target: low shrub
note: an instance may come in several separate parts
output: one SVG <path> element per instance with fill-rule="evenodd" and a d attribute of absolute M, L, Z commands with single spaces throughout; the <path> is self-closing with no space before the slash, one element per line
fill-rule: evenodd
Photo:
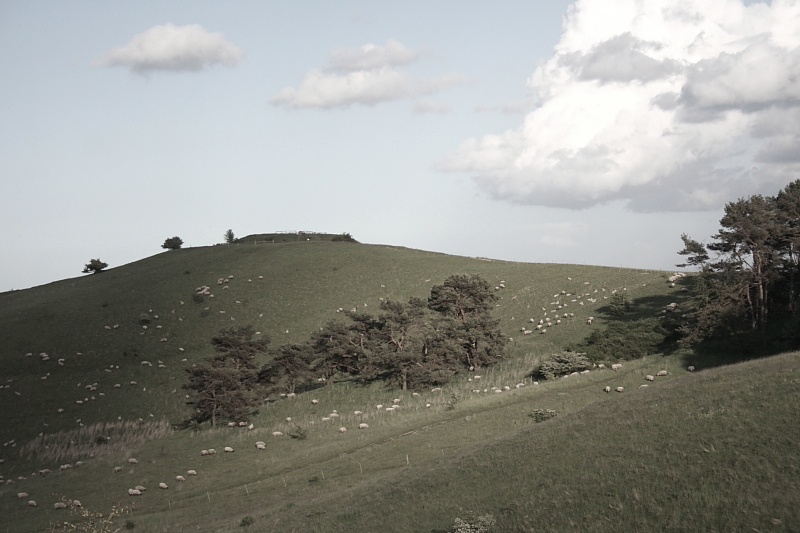
<path fill-rule="evenodd" d="M 533 371 L 530 375 L 534 378 L 552 379 L 556 377 L 574 372 L 577 372 L 591 368 L 592 364 L 584 353 L 578 353 L 569 351 L 565 351 L 559 354 L 553 354 L 547 359 L 541 362 Z"/>
<path fill-rule="evenodd" d="M 542 422 L 551 418 L 553 418 L 558 415 L 555 410 L 549 409 L 535 409 L 527 415 L 532 418 L 535 423 Z"/>

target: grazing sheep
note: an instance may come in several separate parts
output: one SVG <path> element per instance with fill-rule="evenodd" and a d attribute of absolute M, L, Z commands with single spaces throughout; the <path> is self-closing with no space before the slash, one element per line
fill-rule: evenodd
<path fill-rule="evenodd" d="M 347 428 L 345 427 L 340 427 L 338 431 L 341 433 L 345 433 L 347 430 Z"/>
<path fill-rule="evenodd" d="M 643 384 L 638 387 L 640 388 L 645 388 L 649 386 L 648 384 Z"/>
<path fill-rule="evenodd" d="M 665 370 L 661 370 L 655 375 L 660 376 L 665 376 L 669 373 Z"/>
<path fill-rule="evenodd" d="M 215 454 L 218 452 L 215 449 L 211 448 L 209 449 L 208 450 L 208 454 Z"/>
<path fill-rule="evenodd" d="M 54 509 L 58 510 L 61 509 L 66 509 L 67 507 L 66 503 L 62 502 L 56 502 L 54 505 Z"/>
<path fill-rule="evenodd" d="M 382 404 L 378 404 L 377 406 L 376 404 L 376 409 L 380 409 L 379 410 L 383 408 L 383 405 Z"/>
<path fill-rule="evenodd" d="M 114 467 L 114 472 L 117 473 L 121 471 L 122 469 L 122 467 L 121 466 L 118 466 Z"/>
<path fill-rule="evenodd" d="M 72 465 L 70 464 L 65 464 L 60 466 L 60 470 L 66 470 L 72 468 Z"/>
<path fill-rule="evenodd" d="M 611 369 L 615 371 L 620 369 L 622 368 L 622 364 L 612 364 Z"/>
<path fill-rule="evenodd" d="M 201 450 L 201 456 L 204 456 L 209 454 L 208 450 Z"/>
<path fill-rule="evenodd" d="M 235 452 L 233 451 L 235 450 L 231 447 L 224 447 L 223 451 L 229 453 Z"/>
<path fill-rule="evenodd" d="M 128 489 L 128 494 L 131 496 L 137 496 L 141 495 L 141 491 L 136 489 Z"/>
<path fill-rule="evenodd" d="M 27 503 L 27 505 L 32 507 L 36 507 L 38 506 L 37 502 L 33 500 L 29 500 Z"/>
<path fill-rule="evenodd" d="M 183 476 L 179 475 L 176 476 L 176 481 L 180 482 L 184 482 L 185 480 L 185 478 Z M 163 488 L 167 488 L 165 487 L 160 487 Z"/>
<path fill-rule="evenodd" d="M 359 415 L 363 414 L 362 411 L 358 410 L 356 410 L 355 412 L 354 410 L 354 415 Z"/>
<path fill-rule="evenodd" d="M 314 406 L 315 405 L 319 403 L 319 400 L 317 399 L 313 399 L 312 398 L 311 402 Z"/>
<path fill-rule="evenodd" d="M 189 470 L 188 469 L 187 474 L 191 476 L 196 476 L 197 474 L 198 473 L 194 470 Z"/>
<path fill-rule="evenodd" d="M 227 425 L 227 427 L 236 427 L 236 423 L 234 422 L 228 422 Z"/>
<path fill-rule="evenodd" d="M 134 458 L 129 458 L 128 461 L 129 464 L 138 464 L 138 460 Z"/>
<path fill-rule="evenodd" d="M 360 423 L 358 427 L 360 429 L 365 429 L 369 428 L 369 425 L 365 423 Z"/>
<path fill-rule="evenodd" d="M 611 391 L 611 387 L 609 386 L 605 386 L 603 390 L 607 393 Z"/>
<path fill-rule="evenodd" d="M 654 381 L 654 376 L 650 375 L 646 375 L 645 378 L 648 381 Z"/>
<path fill-rule="evenodd" d="M 168 485 L 165 483 L 162 482 L 158 484 L 158 485 L 160 489 L 168 489 Z"/>
<path fill-rule="evenodd" d="M 273 437 L 278 437 L 283 436 L 283 433 L 279 431 L 276 431 L 272 432 L 272 434 Z"/>
<path fill-rule="evenodd" d="M 134 488 L 137 490 L 144 491 L 146 490 L 146 488 L 140 485 L 138 485 Z"/>
<path fill-rule="evenodd" d="M 255 443 L 255 447 L 260 450 L 264 450 L 266 449 L 266 445 L 263 441 L 259 441 Z"/>
<path fill-rule="evenodd" d="M 19 499 L 28 498 L 29 496 L 29 494 L 24 492 L 21 492 L 17 494 L 17 498 Z"/>
<path fill-rule="evenodd" d="M 433 393 L 437 392 L 441 392 L 442 390 L 442 388 L 440 387 L 435 388 L 431 389 L 432 394 Z"/>
<path fill-rule="evenodd" d="M 622 387 L 617 387 L 616 390 L 616 392 L 624 392 L 624 388 Z"/>

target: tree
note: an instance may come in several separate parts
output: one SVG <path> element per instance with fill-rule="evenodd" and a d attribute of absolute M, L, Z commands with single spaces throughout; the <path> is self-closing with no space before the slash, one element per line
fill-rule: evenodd
<path fill-rule="evenodd" d="M 192 418 L 199 422 L 210 420 L 212 427 L 216 426 L 217 420 L 221 417 L 242 421 L 248 418 L 259 403 L 255 394 L 258 378 L 256 356 L 266 351 L 269 341 L 268 337 L 253 341 L 254 329 L 251 325 L 240 327 L 231 327 L 222 330 L 210 341 L 216 353 L 202 362 L 183 369 L 189 376 L 189 382 L 182 388 L 195 391 L 194 396 L 186 403 L 196 410 Z"/>
<path fill-rule="evenodd" d="M 280 389 L 288 393 L 294 393 L 297 387 L 311 381 L 313 375 L 310 363 L 312 353 L 309 344 L 286 344 L 271 352 L 272 359 L 262 367 L 258 374 L 259 383 L 267 385 L 274 389 Z"/>
<path fill-rule="evenodd" d="M 225 233 L 224 236 L 226 244 L 231 244 L 235 243 L 235 237 L 233 232 L 232 229 L 228 229 Z"/>
<path fill-rule="evenodd" d="M 167 238 L 162 245 L 162 248 L 169 250 L 176 250 L 181 248 L 184 243 L 180 237 L 176 236 L 175 237 Z"/>
<path fill-rule="evenodd" d="M 107 263 L 103 262 L 99 259 L 91 259 L 89 263 L 87 263 L 82 271 L 84 273 L 98 273 L 107 267 L 108 265 Z"/>

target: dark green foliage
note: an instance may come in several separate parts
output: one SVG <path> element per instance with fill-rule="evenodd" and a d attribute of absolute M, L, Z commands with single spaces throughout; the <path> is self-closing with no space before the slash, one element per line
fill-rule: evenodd
<path fill-rule="evenodd" d="M 107 267 L 108 265 L 107 263 L 103 262 L 99 259 L 91 259 L 89 263 L 87 263 L 82 271 L 84 273 L 98 273 Z"/>
<path fill-rule="evenodd" d="M 226 245 L 227 244 L 232 244 L 236 242 L 236 240 L 233 232 L 232 229 L 228 229 L 225 233 L 224 236 Z"/>
<path fill-rule="evenodd" d="M 586 356 L 586 354 L 567 351 L 557 354 L 553 354 L 547 359 L 543 361 L 536 367 L 532 373 L 533 378 L 552 379 L 561 376 L 591 368 L 592 364 Z"/>
<path fill-rule="evenodd" d="M 281 390 L 287 393 L 294 393 L 297 387 L 309 383 L 312 379 L 313 373 L 311 364 L 312 358 L 311 347 L 307 344 L 285 344 L 274 350 L 270 351 L 271 360 L 262 367 L 258 374 L 258 381 L 272 390 Z"/>
<path fill-rule="evenodd" d="M 646 318 L 632 321 L 616 321 L 609 324 L 606 328 L 594 331 L 588 336 L 584 342 L 574 347 L 584 352 L 590 361 L 608 361 L 637 359 L 649 354 L 659 353 L 665 349 L 663 345 L 669 333 L 656 318 Z"/>
<path fill-rule="evenodd" d="M 609 314 L 618 317 L 623 315 L 631 310 L 631 304 L 626 295 L 619 292 L 612 295 L 609 300 Z"/>
<path fill-rule="evenodd" d="M 542 422 L 555 417 L 557 414 L 555 410 L 549 409 L 535 409 L 527 415 L 536 423 Z"/>
<path fill-rule="evenodd" d="M 135 523 L 131 520 L 126 520 L 125 523 L 125 528 L 129 530 L 134 529 L 135 527 Z"/>
<path fill-rule="evenodd" d="M 474 511 L 467 511 L 460 509 L 463 518 L 459 517 L 454 520 L 454 524 L 452 528 L 452 533 L 489 533 L 496 522 L 495 518 L 490 514 L 480 515 Z"/>
<path fill-rule="evenodd" d="M 195 410 L 192 419 L 198 422 L 211 421 L 212 428 L 216 426 L 217 420 L 221 417 L 239 421 L 247 420 L 259 403 L 254 391 L 258 381 L 256 356 L 266 351 L 269 342 L 268 338 L 253 340 L 254 330 L 251 325 L 240 327 L 223 328 L 211 341 L 216 353 L 202 362 L 183 369 L 188 375 L 188 382 L 183 388 L 194 391 L 194 397 L 186 403 Z"/>
<path fill-rule="evenodd" d="M 253 517 L 251 516 L 246 516 L 244 517 L 243 517 L 240 523 L 240 527 L 246 527 L 252 525 L 255 521 Z"/>
<path fill-rule="evenodd" d="M 176 236 L 175 237 L 167 238 L 162 245 L 162 248 L 169 250 L 176 250 L 181 248 L 184 243 L 180 237 Z"/>
<path fill-rule="evenodd" d="M 301 440 L 305 440 L 307 437 L 307 431 L 299 425 L 294 424 L 293 428 L 287 431 L 287 435 L 294 439 Z"/>
<path fill-rule="evenodd" d="M 351 234 L 347 233 L 342 233 L 344 234 L 333 236 L 330 241 L 337 242 L 345 242 L 358 243 L 358 241 L 353 238 Z"/>

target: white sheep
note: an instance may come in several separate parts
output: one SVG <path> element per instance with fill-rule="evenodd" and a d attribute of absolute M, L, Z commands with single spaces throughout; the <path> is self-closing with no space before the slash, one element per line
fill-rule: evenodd
<path fill-rule="evenodd" d="M 658 376 L 664 376 L 668 375 L 668 374 L 667 370 L 661 370 L 655 375 Z"/>
<path fill-rule="evenodd" d="M 134 488 L 137 490 L 144 491 L 146 490 L 144 486 L 138 485 Z"/>
<path fill-rule="evenodd" d="M 137 464 L 138 462 L 138 460 L 134 458 L 129 458 L 128 461 L 129 464 Z"/>
<path fill-rule="evenodd" d="M 33 500 L 29 500 L 27 503 L 27 505 L 32 507 L 36 507 L 38 506 L 37 502 Z"/>
<path fill-rule="evenodd" d="M 158 485 L 160 489 L 168 489 L 168 485 L 165 483 L 162 482 L 158 484 Z"/>
<path fill-rule="evenodd" d="M 128 494 L 131 496 L 137 496 L 141 495 L 141 491 L 136 489 L 128 489 Z"/>
<path fill-rule="evenodd" d="M 114 467 L 114 472 L 117 473 L 121 471 L 122 469 L 122 467 L 121 466 L 118 466 Z"/>
<path fill-rule="evenodd" d="M 201 456 L 209 455 L 209 454 L 208 450 L 204 450 L 206 449 L 202 450 L 201 449 L 200 455 L 201 453 Z"/>
<path fill-rule="evenodd" d="M 650 381 L 654 381 L 654 376 L 650 375 L 646 375 L 645 378 L 645 380 Z"/>
<path fill-rule="evenodd" d="M 198 475 L 196 471 L 192 469 L 187 471 L 187 475 L 194 476 Z"/>
<path fill-rule="evenodd" d="M 360 429 L 365 429 L 369 428 L 369 425 L 365 423 L 360 423 L 358 427 Z"/>
<path fill-rule="evenodd" d="M 235 452 L 233 451 L 235 450 L 231 447 L 224 447 L 223 451 L 229 453 Z"/>
<path fill-rule="evenodd" d="M 616 390 L 616 392 L 624 392 L 624 388 L 622 387 L 617 387 Z"/>
<path fill-rule="evenodd" d="M 259 441 L 255 443 L 255 447 L 260 450 L 264 450 L 266 449 L 266 445 L 263 441 Z"/>
<path fill-rule="evenodd" d="M 273 437 L 278 437 L 283 436 L 283 433 L 280 431 L 276 431 L 272 432 L 272 434 Z"/>
<path fill-rule="evenodd" d="M 215 454 L 218 452 L 215 449 L 211 448 L 207 450 L 209 455 Z"/>
<path fill-rule="evenodd" d="M 61 509 L 66 509 L 67 507 L 66 503 L 62 502 L 56 502 L 54 505 L 54 509 L 58 510 Z"/>
<path fill-rule="evenodd" d="M 312 398 L 311 402 L 314 406 L 315 405 L 319 403 L 319 400 L 317 399 L 313 399 Z"/>
<path fill-rule="evenodd" d="M 615 371 L 620 369 L 622 368 L 622 364 L 618 364 L 612 364 L 611 369 Z"/>
<path fill-rule="evenodd" d="M 603 390 L 607 393 L 611 391 L 611 387 L 609 386 L 605 386 Z"/>
<path fill-rule="evenodd" d="M 24 492 L 21 492 L 17 494 L 17 498 L 19 499 L 28 498 L 29 496 L 29 494 Z"/>
<path fill-rule="evenodd" d="M 345 433 L 347 430 L 347 428 L 345 427 L 340 427 L 338 431 L 341 433 Z"/>

